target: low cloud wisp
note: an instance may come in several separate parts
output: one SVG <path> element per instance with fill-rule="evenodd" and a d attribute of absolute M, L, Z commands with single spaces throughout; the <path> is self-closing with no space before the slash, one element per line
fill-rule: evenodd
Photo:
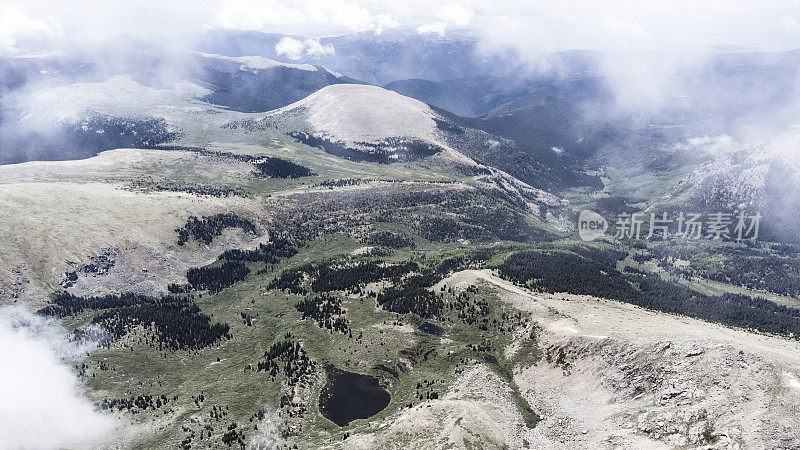
<path fill-rule="evenodd" d="M 0 424 L 1 447 L 12 449 L 37 449 L 91 447 L 107 444 L 106 440 L 119 425 L 116 420 L 99 412 L 92 403 L 82 395 L 80 382 L 68 363 L 95 347 L 97 343 L 76 343 L 69 338 L 70 334 L 56 321 L 33 314 L 19 306 L 5 306 L 0 308 L 0 360 L 2 364 L 0 371 Z"/>

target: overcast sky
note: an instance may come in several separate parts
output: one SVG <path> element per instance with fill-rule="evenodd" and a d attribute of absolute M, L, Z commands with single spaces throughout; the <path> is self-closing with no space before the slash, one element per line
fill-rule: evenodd
<path fill-rule="evenodd" d="M 631 1 L 557 0 L 531 1 L 492 0 L 398 1 L 361 0 L 146 0 L 133 1 L 121 0 L 0 0 L 0 54 L 17 54 L 32 47 L 43 48 L 125 37 L 159 40 L 170 34 L 190 34 L 212 29 L 256 30 L 318 37 L 356 32 L 380 32 L 397 27 L 409 27 L 417 32 L 446 35 L 456 29 L 468 30 L 484 38 L 487 43 L 516 47 L 528 51 L 546 51 L 576 49 L 619 49 L 623 48 L 692 49 L 713 46 L 735 46 L 759 49 L 780 50 L 800 48 L 800 0 L 665 0 Z"/>

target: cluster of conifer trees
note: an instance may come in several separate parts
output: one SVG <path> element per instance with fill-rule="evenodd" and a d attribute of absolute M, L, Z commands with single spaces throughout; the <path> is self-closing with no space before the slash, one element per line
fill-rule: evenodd
<path fill-rule="evenodd" d="M 171 401 L 177 400 L 177 396 L 173 396 L 171 400 L 165 395 L 155 397 L 151 395 L 138 395 L 140 396 L 126 398 L 104 399 L 99 406 L 102 410 L 119 410 L 117 411 L 127 410 L 133 413 L 141 411 L 158 409 L 166 405 Z"/>
<path fill-rule="evenodd" d="M 251 270 L 244 263 L 237 261 L 224 261 L 222 264 L 199 267 L 189 269 L 186 274 L 187 280 L 192 289 L 197 290 L 207 290 L 211 293 L 217 293 L 239 281 L 244 280 Z"/>
<path fill-rule="evenodd" d="M 312 289 L 317 292 L 323 292 L 351 290 L 357 288 L 362 288 L 367 284 L 383 280 L 398 282 L 401 277 L 410 272 L 418 270 L 418 264 L 410 261 L 400 264 L 385 264 L 374 261 L 368 261 L 342 267 L 338 267 L 334 264 L 319 265 L 315 267 L 315 279 L 311 285 Z"/>
<path fill-rule="evenodd" d="M 256 229 L 254 224 L 248 220 L 232 213 L 222 213 L 200 219 L 194 216 L 189 217 L 186 224 L 182 228 L 176 229 L 178 236 L 178 245 L 182 246 L 192 239 L 207 245 L 211 244 L 214 238 L 222 234 L 223 230 L 227 228 L 239 228 L 250 234 L 256 234 Z"/>
<path fill-rule="evenodd" d="M 306 297 L 294 306 L 302 315 L 302 319 L 311 318 L 321 327 L 336 332 L 340 332 L 346 334 L 350 331 L 348 319 L 345 316 L 345 312 L 342 308 L 340 299 L 328 294 L 323 294 L 312 297 Z"/>
<path fill-rule="evenodd" d="M 171 146 L 161 145 L 154 148 L 190 151 L 204 156 L 238 161 L 252 164 L 254 168 L 253 175 L 259 178 L 296 178 L 315 175 L 309 168 L 308 168 L 288 160 L 276 157 L 266 157 L 213 150 L 199 147 Z"/>
<path fill-rule="evenodd" d="M 275 378 L 279 372 L 283 372 L 285 378 L 289 386 L 295 386 L 303 376 L 313 373 L 315 366 L 314 361 L 310 359 L 306 351 L 301 344 L 293 340 L 293 336 L 288 332 L 282 340 L 275 343 L 264 353 L 264 360 L 257 364 L 257 370 L 267 372 L 271 377 Z"/>
<path fill-rule="evenodd" d="M 417 262 L 409 261 L 397 264 L 388 264 L 380 260 L 351 263 L 344 261 L 331 261 L 319 264 L 306 264 L 283 272 L 269 283 L 268 289 L 280 289 L 300 295 L 308 295 L 308 290 L 304 285 L 307 277 L 312 277 L 311 288 L 314 292 L 344 291 L 358 293 L 367 284 L 383 280 L 393 284 L 375 296 L 377 303 L 386 310 L 402 314 L 412 313 L 425 318 L 439 317 L 445 305 L 442 295 L 429 289 L 450 272 L 472 266 L 487 259 L 492 251 L 478 250 L 469 255 L 444 259 L 432 268 L 421 269 Z M 310 307 L 310 300 L 300 306 L 303 308 Z"/>
<path fill-rule="evenodd" d="M 499 268 L 500 275 L 512 282 L 546 292 L 566 292 L 618 299 L 631 299 L 637 295 L 635 290 L 613 266 L 605 264 L 604 260 L 589 259 L 572 252 L 559 250 L 532 250 L 515 253 L 508 258 Z"/>
<path fill-rule="evenodd" d="M 132 188 L 148 191 L 156 191 L 183 192 L 200 196 L 205 196 L 221 198 L 223 197 L 240 196 L 242 197 L 247 196 L 247 192 L 240 187 L 217 186 L 204 184 L 183 182 L 170 181 L 148 182 L 144 180 L 139 180 L 131 184 Z"/>
<path fill-rule="evenodd" d="M 659 261 L 659 265 L 674 272 L 688 277 L 697 276 L 717 281 L 788 296 L 800 297 L 800 259 L 791 256 L 787 257 L 779 254 L 792 247 L 782 246 L 776 252 L 754 251 L 746 248 L 734 249 L 718 249 L 725 261 L 720 265 L 718 255 L 709 255 L 697 250 L 688 248 L 659 248 L 654 250 L 654 255 Z M 677 268 L 671 263 L 676 259 L 693 261 L 688 267 Z"/>
<path fill-rule="evenodd" d="M 268 283 L 267 288 L 271 290 L 283 290 L 287 292 L 299 295 L 305 295 L 308 293 L 307 289 L 303 286 L 303 281 L 305 280 L 306 272 L 305 268 L 311 268 L 311 265 L 305 265 L 297 268 L 284 271 L 277 277 L 272 280 Z"/>
<path fill-rule="evenodd" d="M 138 326 L 155 329 L 157 340 L 149 342 L 151 346 L 160 350 L 164 348 L 175 350 L 197 350 L 211 345 L 224 338 L 230 338 L 229 325 L 218 323 L 211 324 L 209 317 L 201 312 L 199 307 L 190 299 L 176 296 L 152 297 L 129 293 L 90 297 L 76 296 L 65 292 L 55 296 L 51 304 L 38 312 L 63 317 L 77 314 L 86 310 L 96 310 L 100 313 L 94 316 L 91 323 L 100 325 L 114 339 L 120 339 Z"/>
<path fill-rule="evenodd" d="M 376 143 L 370 142 L 356 142 L 353 147 L 349 147 L 343 143 L 334 141 L 303 132 L 292 132 L 288 134 L 305 145 L 317 148 L 336 156 L 353 161 L 383 164 L 411 161 L 434 155 L 443 150 L 440 146 L 417 139 L 391 138 Z"/>
<path fill-rule="evenodd" d="M 444 301 L 442 295 L 428 289 L 438 280 L 432 273 L 424 273 L 407 277 L 398 285 L 387 288 L 377 294 L 376 300 L 379 305 L 389 311 L 403 314 L 412 313 L 425 318 L 431 318 L 439 316 L 444 306 Z"/>
<path fill-rule="evenodd" d="M 307 275 L 313 279 L 311 286 L 312 290 L 316 292 L 349 291 L 358 292 L 367 284 L 383 280 L 398 281 L 403 276 L 419 268 L 418 264 L 411 261 L 399 264 L 385 264 L 379 261 L 367 261 L 350 264 L 342 261 L 329 261 L 321 264 L 307 264 L 285 271 L 269 283 L 268 288 L 273 289 L 279 289 L 302 295 L 306 294 L 307 290 L 303 285 Z"/>
<path fill-rule="evenodd" d="M 292 179 L 309 176 L 313 175 L 312 171 L 308 168 L 285 159 L 273 157 L 265 157 L 262 161 L 254 162 L 256 176 L 262 178 L 271 178 Z"/>
<path fill-rule="evenodd" d="M 490 325 L 491 309 L 487 301 L 482 299 L 476 300 L 471 297 L 469 292 L 461 292 L 455 295 L 455 300 L 447 305 L 452 310 L 457 311 L 457 317 L 465 323 L 469 325 L 474 325 L 483 331 L 487 331 Z"/>
<path fill-rule="evenodd" d="M 284 238 L 277 237 L 267 244 L 259 244 L 258 248 L 251 250 L 244 250 L 236 249 L 226 250 L 220 257 L 220 259 L 234 261 L 257 262 L 263 262 L 269 264 L 276 264 L 281 259 L 288 258 L 297 254 L 298 250 L 294 243 Z"/>
<path fill-rule="evenodd" d="M 297 248 L 291 241 L 281 238 L 276 238 L 267 244 L 260 244 L 256 249 L 250 250 L 233 249 L 225 251 L 218 259 L 222 263 L 189 269 L 186 274 L 188 285 L 171 284 L 167 289 L 174 294 L 187 293 L 193 290 L 207 290 L 211 293 L 216 293 L 246 278 L 250 271 L 246 263 L 257 262 L 263 262 L 267 264 L 276 264 L 280 259 L 290 257 L 297 254 Z"/>
<path fill-rule="evenodd" d="M 234 422 L 229 425 L 227 430 L 222 436 L 222 442 L 226 445 L 230 447 L 236 444 L 242 449 L 246 448 L 246 436 L 243 429 L 238 429 L 238 423 Z"/>
<path fill-rule="evenodd" d="M 658 274 L 649 274 L 638 271 L 619 272 L 612 264 L 620 255 L 616 254 L 590 259 L 568 251 L 536 251 L 519 252 L 512 255 L 498 268 L 501 276 L 515 283 L 546 292 L 564 292 L 589 295 L 617 300 L 664 312 L 683 315 L 722 324 L 800 338 L 800 310 L 789 308 L 761 298 L 729 293 L 719 296 L 706 295 L 681 285 L 663 280 Z"/>
<path fill-rule="evenodd" d="M 103 115 L 95 115 L 89 119 L 69 125 L 63 125 L 66 135 L 70 136 L 76 146 L 93 149 L 97 152 L 115 148 L 145 148 L 176 140 L 183 134 L 178 131 L 171 131 L 164 118 L 152 119 L 136 119 Z"/>

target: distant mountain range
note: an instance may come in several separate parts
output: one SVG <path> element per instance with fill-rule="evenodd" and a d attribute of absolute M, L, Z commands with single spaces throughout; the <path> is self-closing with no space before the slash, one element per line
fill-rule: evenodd
<path fill-rule="evenodd" d="M 85 53 L 53 52 L 0 59 L 0 93 L 4 98 L 0 121 L 5 137 L 0 144 L 0 164 L 37 159 L 80 159 L 119 146 L 151 146 L 167 143 L 181 136 L 181 125 L 172 121 L 168 108 L 223 109 L 243 113 L 266 113 L 294 104 L 295 110 L 311 111 L 308 122 L 362 130 L 393 127 L 416 139 L 422 124 L 446 144 L 478 162 L 505 171 L 528 185 L 557 193 L 576 188 L 595 190 L 617 187 L 634 198 L 668 195 L 673 185 L 686 176 L 686 168 L 704 164 L 699 155 L 674 150 L 691 139 L 719 135 L 745 143 L 769 129 L 785 129 L 793 122 L 800 52 L 774 53 L 720 51 L 709 56 L 707 62 L 684 74 L 657 108 L 631 111 L 617 101 L 621 87 L 607 77 L 601 53 L 576 51 L 545 55 L 552 69 L 533 71 L 506 55 L 485 56 L 475 38 L 457 35 L 442 37 L 397 30 L 380 35 L 364 34 L 318 39 L 318 44 L 331 51 L 301 53 L 296 61 L 277 51 L 276 45 L 287 37 L 305 43 L 305 37 L 249 32 L 209 32 L 194 42 L 195 51 L 185 52 L 145 45 L 119 49 L 133 57 L 102 58 Z M 378 142 L 311 127 L 293 129 L 297 138 L 353 158 L 384 158 L 434 150 L 408 147 L 393 140 L 404 133 L 395 133 Z M 694 201 L 732 203 L 742 177 L 724 175 L 720 168 L 697 173 L 684 181 L 696 185 Z M 654 187 L 650 192 L 628 188 L 622 180 L 607 177 L 610 172 L 644 175 Z M 376 84 L 403 96 L 393 97 L 383 90 L 325 90 L 336 84 Z M 135 108 L 109 108 L 105 99 L 125 98 L 139 99 Z M 760 187 L 755 194 L 764 205 L 771 204 L 764 197 L 787 190 L 770 186 L 768 194 Z M 410 99 L 421 101 L 413 111 L 426 111 L 423 123 L 401 106 L 413 104 Z M 45 91 L 59 98 L 54 104 L 43 97 Z M 48 109 L 45 116 L 35 109 Z"/>

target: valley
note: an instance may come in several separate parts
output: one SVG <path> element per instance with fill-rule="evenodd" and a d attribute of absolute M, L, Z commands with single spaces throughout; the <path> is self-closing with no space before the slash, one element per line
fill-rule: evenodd
<path fill-rule="evenodd" d="M 140 57 L 141 67 L 100 80 L 84 74 L 14 98 L 22 113 L 8 151 L 0 156 L 0 316 L 14 331 L 36 328 L 16 318 L 29 314 L 66 337 L 56 350 L 80 349 L 51 359 L 75 378 L 75 390 L 94 413 L 111 421 L 105 434 L 60 445 L 72 448 L 403 448 L 794 448 L 800 445 L 800 331 L 799 250 L 792 230 L 795 195 L 780 186 L 795 179 L 796 160 L 781 149 L 795 141 L 791 133 L 759 145 L 730 137 L 693 138 L 687 132 L 654 128 L 613 109 L 598 77 L 578 71 L 566 78 L 529 77 L 512 84 L 501 74 L 461 78 L 444 70 L 435 81 L 409 77 L 386 84 L 385 66 L 355 71 L 377 87 L 335 72 L 360 60 L 360 38 L 332 38 L 343 54 L 319 57 L 318 64 L 278 61 L 225 47 L 246 38 L 238 35 L 182 56 L 186 79 L 145 82 L 161 61 L 157 52 Z M 766 215 L 762 239 L 613 238 L 614 229 L 592 241 L 582 239 L 575 226 L 582 209 L 612 220 L 625 213 L 674 214 L 686 206 L 703 213 L 754 208 Z M 417 36 L 406 43 L 458 58 L 470 40 L 438 44 Z M 46 59 L 35 62 L 14 61 L 11 68 L 37 80 Z M 577 69 L 591 64 L 591 53 L 558 55 Z M 391 48 L 392 35 L 375 41 Z M 457 98 L 468 87 L 478 92 Z"/>

